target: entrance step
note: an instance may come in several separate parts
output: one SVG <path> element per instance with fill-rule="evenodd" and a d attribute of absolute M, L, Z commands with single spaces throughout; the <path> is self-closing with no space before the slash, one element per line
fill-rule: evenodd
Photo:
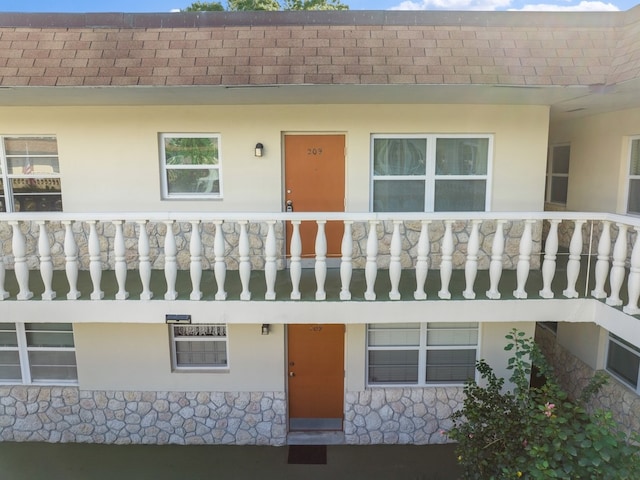
<path fill-rule="evenodd" d="M 287 445 L 339 445 L 345 443 L 345 434 L 341 431 L 296 431 L 294 432 L 289 432 L 287 436 Z"/>

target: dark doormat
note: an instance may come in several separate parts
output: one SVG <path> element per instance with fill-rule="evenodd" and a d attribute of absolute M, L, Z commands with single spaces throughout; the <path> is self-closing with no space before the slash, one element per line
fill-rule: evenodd
<path fill-rule="evenodd" d="M 288 464 L 327 464 L 327 449 L 326 445 L 290 445 L 288 452 Z"/>

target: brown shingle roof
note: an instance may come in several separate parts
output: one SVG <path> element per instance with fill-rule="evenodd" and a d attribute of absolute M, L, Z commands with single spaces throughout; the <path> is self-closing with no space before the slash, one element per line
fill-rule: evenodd
<path fill-rule="evenodd" d="M 619 82 L 640 76 L 640 9 L 627 12 L 601 13 L 447 12 L 276 12 L 137 14 L 0 14 L 0 86 L 247 85 L 346 84 L 473 84 L 498 85 L 589 85 Z"/>

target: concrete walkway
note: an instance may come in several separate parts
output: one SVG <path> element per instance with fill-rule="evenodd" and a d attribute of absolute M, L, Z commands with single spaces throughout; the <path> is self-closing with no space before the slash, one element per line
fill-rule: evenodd
<path fill-rule="evenodd" d="M 454 445 L 410 446 L 359 446 L 331 445 L 327 447 L 326 464 L 318 465 L 288 464 L 288 447 L 218 446 L 163 446 L 129 445 L 121 446 L 86 444 L 7 443 L 0 443 L 0 477 L 4 480 L 147 480 L 251 479 L 356 480 L 360 479 L 401 480 L 456 480 L 460 473 L 456 465 Z"/>

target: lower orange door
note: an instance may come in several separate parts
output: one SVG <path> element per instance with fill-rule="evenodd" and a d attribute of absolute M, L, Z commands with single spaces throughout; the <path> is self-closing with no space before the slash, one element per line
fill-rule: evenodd
<path fill-rule="evenodd" d="M 344 407 L 344 325 L 288 325 L 288 387 L 290 430 L 341 430 Z"/>

